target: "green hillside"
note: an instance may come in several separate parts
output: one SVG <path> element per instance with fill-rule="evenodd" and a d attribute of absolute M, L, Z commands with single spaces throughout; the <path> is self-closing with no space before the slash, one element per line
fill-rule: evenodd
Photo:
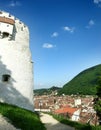
<path fill-rule="evenodd" d="M 8 122 L 9 122 L 15 126 L 17 128 L 21 128 L 18 130 L 22 129 L 20 130 L 46 130 L 45 126 L 44 125 L 41 121 L 39 116 L 38 113 L 29 111 L 18 107 L 16 106 L 4 103 L 1 103 L 0 101 L 0 115 L 4 115 L 3 116 L 8 118 L 9 119 Z M 1 123 L 0 125 L 2 125 Z M 1 128 L 0 130 L 2 130 Z M 7 128 L 6 130 L 8 130 Z"/>
<path fill-rule="evenodd" d="M 96 93 L 97 79 L 100 74 L 101 76 L 101 64 L 96 66 L 95 66 L 85 70 L 80 73 L 69 82 L 65 84 L 61 90 L 60 89 L 59 94 L 64 94 L 62 93 L 67 94 L 83 94 L 88 95 L 86 94 L 91 95 L 97 94 Z"/>
<path fill-rule="evenodd" d="M 52 87 L 47 89 L 47 88 L 38 89 L 34 90 L 34 95 L 47 95 L 48 93 L 48 95 L 52 93 L 53 92 L 60 90 L 61 88 L 54 86 Z"/>

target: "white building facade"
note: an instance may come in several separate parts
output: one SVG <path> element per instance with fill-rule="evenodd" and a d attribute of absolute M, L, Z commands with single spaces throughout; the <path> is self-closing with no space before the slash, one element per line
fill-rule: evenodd
<path fill-rule="evenodd" d="M 79 109 L 77 110 L 73 113 L 73 114 L 71 118 L 72 121 L 79 121 L 80 117 L 80 114 L 81 110 Z"/>
<path fill-rule="evenodd" d="M 24 108 L 33 111 L 33 63 L 31 57 L 31 53 L 29 47 L 29 32 L 28 27 L 23 24 L 20 20 L 15 18 L 15 17 L 6 12 L 0 11 L 0 102 L 3 102 L 16 105 L 22 108 Z"/>

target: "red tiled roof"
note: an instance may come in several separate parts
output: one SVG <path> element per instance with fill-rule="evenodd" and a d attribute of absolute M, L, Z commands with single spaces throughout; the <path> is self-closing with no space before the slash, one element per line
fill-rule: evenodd
<path fill-rule="evenodd" d="M 12 19 L 4 17 L 0 17 L 0 22 L 2 22 L 14 25 L 15 21 Z"/>
<path fill-rule="evenodd" d="M 77 112 L 78 108 L 74 108 L 68 107 L 67 108 L 63 108 L 55 110 L 55 113 L 60 114 L 64 113 L 68 113 L 73 114 L 76 110 Z"/>

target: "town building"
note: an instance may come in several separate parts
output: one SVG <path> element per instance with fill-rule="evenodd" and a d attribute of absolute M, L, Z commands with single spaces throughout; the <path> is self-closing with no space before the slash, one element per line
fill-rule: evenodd
<path fill-rule="evenodd" d="M 94 109 L 94 98 L 93 96 L 81 95 L 83 96 L 75 95 L 68 95 L 60 96 L 56 95 L 58 96 L 50 95 L 44 95 L 40 96 L 35 96 L 34 100 L 35 110 L 38 111 L 50 112 L 54 114 L 62 116 L 67 119 L 69 119 L 73 121 L 78 121 L 78 122 L 86 124 L 87 123 L 94 125 L 97 125 L 98 123 L 98 118 L 96 114 L 96 111 Z"/>

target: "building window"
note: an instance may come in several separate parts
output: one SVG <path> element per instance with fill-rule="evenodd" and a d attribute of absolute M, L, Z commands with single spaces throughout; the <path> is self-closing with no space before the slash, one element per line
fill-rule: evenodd
<path fill-rule="evenodd" d="M 4 75 L 2 75 L 2 81 L 5 82 L 9 82 L 10 78 L 10 75 L 6 74 Z"/>

